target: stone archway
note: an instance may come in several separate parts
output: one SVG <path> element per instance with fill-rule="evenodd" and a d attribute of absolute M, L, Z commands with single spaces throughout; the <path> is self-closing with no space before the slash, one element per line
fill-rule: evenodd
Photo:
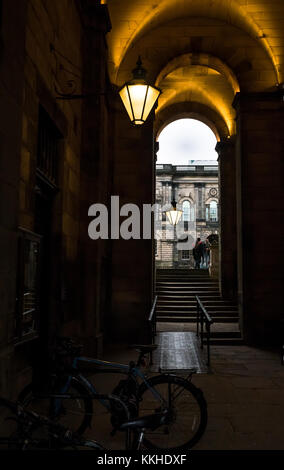
<path fill-rule="evenodd" d="M 190 118 L 199 120 L 205 124 L 211 129 L 215 136 L 217 141 L 224 140 L 230 135 L 229 130 L 225 122 L 219 114 L 213 109 L 199 102 L 181 102 L 177 103 L 174 103 L 167 106 L 157 113 L 154 123 L 154 133 L 157 139 L 162 130 L 170 123 L 178 119 L 185 118 Z"/>
<path fill-rule="evenodd" d="M 235 220 L 231 227 L 231 235 L 238 235 L 238 297 L 240 310 L 243 314 L 243 322 L 246 339 L 260 338 L 265 342 L 268 330 L 270 337 L 277 337 L 277 322 L 271 322 L 269 311 L 271 303 L 275 303 L 274 286 L 279 284 L 278 274 L 268 262 L 265 266 L 269 272 L 268 279 L 261 267 L 261 260 L 265 259 L 265 240 L 262 217 L 263 207 L 275 214 L 269 228 L 276 234 L 281 233 L 281 206 L 277 203 L 283 187 L 280 177 L 282 173 L 283 136 L 283 88 L 280 84 L 284 81 L 282 48 L 276 45 L 283 43 L 284 33 L 270 16 L 270 12 L 277 16 L 272 6 L 264 6 L 263 0 L 255 0 L 254 8 L 242 2 L 225 0 L 190 2 L 164 0 L 154 6 L 150 0 L 145 0 L 142 5 L 126 0 L 124 9 L 117 8 L 113 0 L 108 1 L 114 28 L 108 39 L 110 56 L 109 71 L 112 82 L 118 87 L 129 80 L 138 55 L 142 56 L 143 64 L 148 70 L 148 80 L 153 84 L 160 80 L 163 89 L 156 115 L 165 124 L 173 118 L 166 115 L 170 107 L 190 103 L 192 116 L 201 119 L 209 119 L 224 137 L 219 140 L 218 149 L 221 174 L 227 175 L 223 189 L 224 200 L 235 200 L 234 212 L 228 208 L 226 220 Z M 272 200 L 276 202 L 271 207 L 262 193 L 268 180 Z M 282 299 L 279 293 L 275 311 L 271 314 L 273 319 L 279 320 Z M 212 112 L 217 114 L 225 124 L 221 133 L 221 126 L 216 124 L 219 118 L 213 117 Z M 182 108 L 175 116 L 184 116 Z M 279 7 L 279 19 L 283 14 L 282 7 Z M 159 125 L 155 124 L 155 134 Z M 193 103 L 198 103 L 195 110 Z M 234 192 L 228 190 L 230 185 Z M 256 262 L 259 269 L 254 268 Z M 137 149 L 140 143 L 136 141 Z"/>

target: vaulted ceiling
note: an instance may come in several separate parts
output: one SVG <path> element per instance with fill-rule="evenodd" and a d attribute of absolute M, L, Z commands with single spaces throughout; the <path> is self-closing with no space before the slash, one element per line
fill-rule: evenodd
<path fill-rule="evenodd" d="M 138 55 L 141 55 L 144 65 L 148 71 L 149 80 L 162 88 L 163 93 L 159 101 L 158 113 L 174 103 L 187 102 L 197 102 L 219 113 L 230 131 L 234 133 L 234 112 L 231 105 L 234 95 L 238 91 L 271 91 L 279 83 L 284 82 L 284 0 L 278 0 L 134 0 L 107 0 L 113 29 L 108 35 L 109 57 L 109 73 L 112 82 L 119 86 L 131 78 Z"/>

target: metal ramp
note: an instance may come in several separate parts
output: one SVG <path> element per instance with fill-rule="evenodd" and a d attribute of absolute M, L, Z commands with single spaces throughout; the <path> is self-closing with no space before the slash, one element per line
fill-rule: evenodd
<path fill-rule="evenodd" d="M 208 373 L 209 371 L 206 363 L 205 354 L 203 359 L 203 353 L 200 349 L 199 343 L 194 332 L 158 332 L 155 339 L 155 343 L 158 344 L 158 348 L 153 352 L 153 364 L 151 367 L 151 372 L 159 372 L 160 369 L 164 370 L 171 370 L 177 373 L 180 371 L 181 375 L 186 375 L 187 371 L 195 369 L 197 373 Z"/>

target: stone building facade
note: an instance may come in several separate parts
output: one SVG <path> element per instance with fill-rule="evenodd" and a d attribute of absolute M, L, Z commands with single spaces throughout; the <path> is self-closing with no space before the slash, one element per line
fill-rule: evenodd
<path fill-rule="evenodd" d="M 210 234 L 219 234 L 219 197 L 218 174 L 218 163 L 214 161 L 191 161 L 189 165 L 156 164 L 156 203 L 161 208 L 156 218 L 155 245 L 155 262 L 157 268 L 184 267 L 194 268 L 194 262 L 192 254 L 192 249 L 197 237 L 204 241 Z M 176 201 L 178 209 L 183 211 L 180 221 L 175 228 L 171 226 L 166 215 L 166 211 L 171 208 L 172 199 Z"/>
<path fill-rule="evenodd" d="M 75 335 L 92 345 L 93 350 L 101 350 L 101 334 L 100 315 L 95 313 L 87 318 L 82 311 L 96 312 L 103 306 L 106 298 L 106 247 L 100 240 L 88 253 L 90 242 L 86 229 L 90 202 L 98 200 L 106 202 L 109 181 L 107 119 L 108 108 L 105 97 L 96 94 L 86 101 L 81 99 L 63 99 L 63 95 L 80 95 L 107 84 L 106 71 L 107 48 L 104 36 L 111 27 L 107 7 L 96 2 L 76 2 L 65 0 L 54 2 L 31 0 L 1 1 L 0 117 L 1 152 L 0 173 L 1 205 L 0 215 L 1 263 L 0 295 L 1 299 L 0 354 L 0 389 L 2 394 L 13 394 L 31 379 L 32 372 L 44 370 L 48 349 L 57 334 Z M 99 124 L 100 139 L 93 131 Z M 88 61 L 91 48 L 93 57 L 92 62 Z M 94 179 L 99 173 L 100 179 L 94 184 Z M 88 289 L 89 281 L 93 287 Z"/>

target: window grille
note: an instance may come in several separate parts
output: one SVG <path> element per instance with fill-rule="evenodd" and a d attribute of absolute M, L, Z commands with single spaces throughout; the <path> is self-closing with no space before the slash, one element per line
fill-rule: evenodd
<path fill-rule="evenodd" d="M 217 222 L 218 220 L 218 214 L 217 203 L 214 201 L 213 200 L 210 204 L 209 212 L 210 216 L 210 221 L 213 222 Z"/>
<path fill-rule="evenodd" d="M 185 260 L 189 259 L 190 255 L 189 257 L 189 250 L 182 250 L 182 259 Z"/>
<path fill-rule="evenodd" d="M 38 131 L 38 138 L 37 161 L 37 170 L 47 178 L 52 184 L 56 185 L 58 178 L 58 149 L 59 141 L 62 137 L 58 130 L 49 116 L 45 110 L 40 106 L 39 112 Z"/>

